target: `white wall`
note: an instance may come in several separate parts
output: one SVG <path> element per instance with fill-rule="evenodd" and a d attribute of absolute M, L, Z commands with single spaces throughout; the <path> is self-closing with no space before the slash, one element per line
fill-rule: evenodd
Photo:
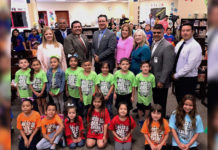
<path fill-rule="evenodd" d="M 41 2 L 43 3 L 37 3 L 38 12 L 39 11 L 45 11 L 49 12 L 49 11 L 66 10 L 64 11 L 68 10 L 69 12 L 70 23 L 75 20 L 80 20 L 83 25 L 87 24 L 88 25 L 97 25 L 97 16 L 100 14 L 106 14 L 108 18 L 114 17 L 115 18 L 121 18 L 121 17 L 123 13 L 127 15 L 125 16 L 128 16 L 128 3 L 122 3 L 124 2 L 118 3 L 45 3 Z M 50 21 L 50 20 L 48 17 L 48 21 Z M 48 16 L 49 17 L 49 13 Z"/>

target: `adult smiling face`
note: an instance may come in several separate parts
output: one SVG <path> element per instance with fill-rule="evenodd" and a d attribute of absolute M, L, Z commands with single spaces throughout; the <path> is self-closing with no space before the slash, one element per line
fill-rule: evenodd
<path fill-rule="evenodd" d="M 108 24 L 107 20 L 107 16 L 105 15 L 101 15 L 98 17 L 98 21 L 99 29 L 102 30 L 103 30 L 107 28 L 107 22 Z"/>

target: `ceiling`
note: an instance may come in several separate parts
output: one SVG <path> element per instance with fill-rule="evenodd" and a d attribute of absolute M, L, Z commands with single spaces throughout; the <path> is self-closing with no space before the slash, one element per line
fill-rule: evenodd
<path fill-rule="evenodd" d="M 128 0 L 35 0 L 38 2 L 70 2 L 68 3 L 77 2 L 128 2 Z"/>

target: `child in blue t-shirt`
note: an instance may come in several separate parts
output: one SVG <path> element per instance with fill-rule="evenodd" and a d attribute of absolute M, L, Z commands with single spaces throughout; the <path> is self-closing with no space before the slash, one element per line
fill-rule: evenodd
<path fill-rule="evenodd" d="M 152 33 L 150 24 L 146 24 L 145 28 L 145 32 L 147 37 L 148 43 L 149 41 L 149 46 L 153 45 L 152 44 L 153 36 L 153 31 Z"/>
<path fill-rule="evenodd" d="M 41 39 L 39 34 L 38 33 L 37 29 L 36 28 L 32 28 L 31 30 L 31 34 L 29 35 L 28 40 L 29 48 L 31 49 L 35 49 L 33 48 L 35 41 L 39 41 L 37 42 L 41 43 Z"/>
<path fill-rule="evenodd" d="M 14 49 L 16 52 L 25 51 L 26 49 L 26 47 L 24 39 L 20 34 L 19 36 L 19 30 L 18 29 L 14 29 L 12 32 L 11 43 L 12 43 L 11 47 L 13 51 Z"/>
<path fill-rule="evenodd" d="M 170 128 L 171 126 L 173 138 L 172 136 L 172 142 L 173 150 L 187 149 L 192 150 L 196 150 L 197 148 L 198 142 L 197 144 L 197 139 L 200 133 L 203 133 L 204 131 L 203 124 L 200 115 L 197 114 L 196 101 L 195 97 L 192 95 L 187 94 L 187 95 L 184 96 L 182 100 L 178 106 L 176 111 L 174 111 L 170 117 L 169 122 L 169 124 Z"/>
<path fill-rule="evenodd" d="M 174 46 L 175 46 L 174 42 L 175 38 L 174 37 L 171 33 L 171 28 L 167 28 L 167 31 L 165 35 L 164 34 L 164 38 Z"/>

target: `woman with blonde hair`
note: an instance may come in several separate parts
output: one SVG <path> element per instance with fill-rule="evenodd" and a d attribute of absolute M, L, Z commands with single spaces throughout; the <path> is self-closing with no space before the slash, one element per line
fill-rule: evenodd
<path fill-rule="evenodd" d="M 131 54 L 131 64 L 130 69 L 136 76 L 140 71 L 140 66 L 142 61 L 150 61 L 151 56 L 151 52 L 149 46 L 149 41 L 148 43 L 146 35 L 142 29 L 137 29 L 134 34 L 134 39 L 133 50 Z"/>
<path fill-rule="evenodd" d="M 65 71 L 67 67 L 66 60 L 62 44 L 58 42 L 57 41 L 55 36 L 54 33 L 50 27 L 44 27 L 43 30 L 42 45 L 41 43 L 38 47 L 37 54 L 37 59 L 40 60 L 41 64 L 43 70 L 47 72 L 47 71 L 50 67 L 50 59 L 53 55 L 54 56 L 58 57 L 60 61 L 60 65 L 61 69 Z"/>
<path fill-rule="evenodd" d="M 132 53 L 134 39 L 133 38 L 131 35 L 132 33 L 131 28 L 129 24 L 124 24 L 123 26 L 122 24 L 121 33 L 121 37 L 118 42 L 117 46 L 116 55 L 116 61 L 117 67 L 119 63 L 120 65 L 120 60 L 125 57 L 129 59 L 130 57 L 131 51 Z"/>

